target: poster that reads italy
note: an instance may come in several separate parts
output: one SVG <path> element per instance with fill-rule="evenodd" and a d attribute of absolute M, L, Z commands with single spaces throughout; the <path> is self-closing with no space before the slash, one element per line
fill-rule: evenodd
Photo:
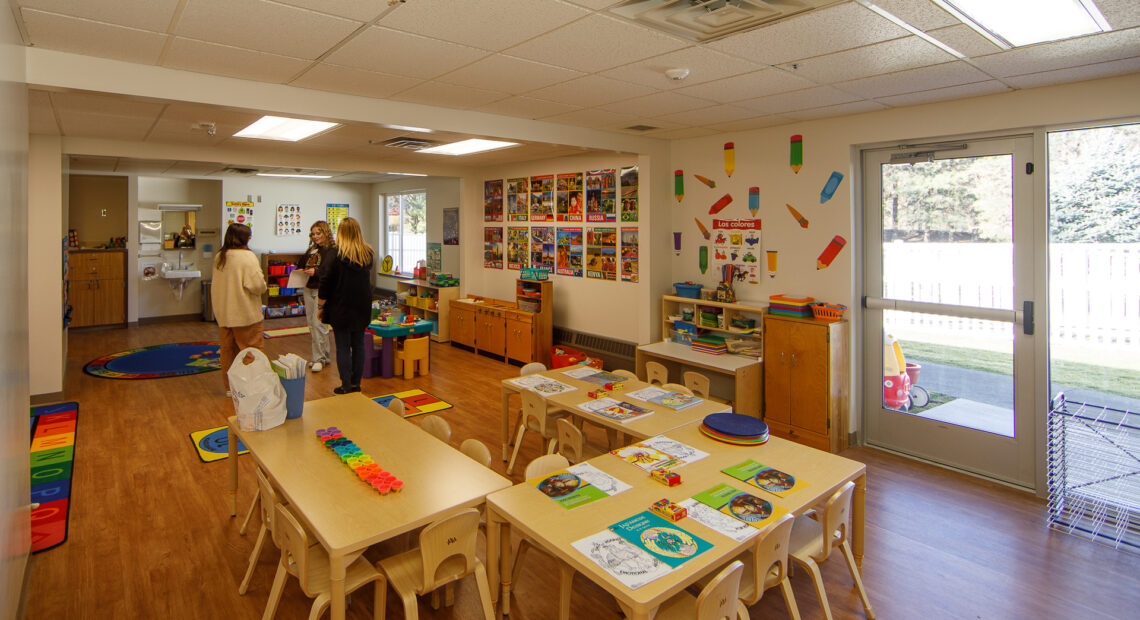
<path fill-rule="evenodd" d="M 713 219 L 712 233 L 713 243 L 713 265 L 718 268 L 727 265 L 735 265 L 736 283 L 745 282 L 752 284 L 759 284 L 761 275 L 760 263 L 758 258 L 761 254 L 761 236 L 762 228 L 760 219 Z"/>
<path fill-rule="evenodd" d="M 231 224 L 242 224 L 252 229 L 253 207 L 253 202 L 226 202 L 223 217 L 227 227 Z"/>

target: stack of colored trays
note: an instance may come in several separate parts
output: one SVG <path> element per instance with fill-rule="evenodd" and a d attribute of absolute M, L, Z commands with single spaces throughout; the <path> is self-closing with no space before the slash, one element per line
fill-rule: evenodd
<path fill-rule="evenodd" d="M 723 338 L 707 336 L 691 339 L 691 350 L 708 354 L 719 355 L 727 352 L 727 346 Z"/>
<path fill-rule="evenodd" d="M 771 295 L 769 305 L 769 313 L 775 315 L 799 317 L 811 318 L 813 314 L 811 307 L 815 300 L 811 297 L 799 297 L 787 295 Z"/>
<path fill-rule="evenodd" d="M 745 415 L 727 412 L 707 415 L 700 428 L 701 432 L 707 436 L 718 441 L 735 445 L 760 445 L 766 443 L 769 438 L 769 428 L 762 420 Z"/>
<path fill-rule="evenodd" d="M 355 472 L 359 479 L 366 483 L 381 494 L 395 493 L 403 489 L 404 483 L 392 474 L 381 469 L 379 465 L 374 462 L 370 456 L 364 453 L 352 442 L 345 437 L 336 426 L 318 430 L 316 432 L 318 438 L 328 448 L 333 451 L 344 464 Z"/>

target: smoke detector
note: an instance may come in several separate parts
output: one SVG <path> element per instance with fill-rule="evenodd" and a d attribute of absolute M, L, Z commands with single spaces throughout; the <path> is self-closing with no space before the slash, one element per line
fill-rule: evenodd
<path fill-rule="evenodd" d="M 686 78 L 690 74 L 690 70 L 687 68 L 674 68 L 665 70 L 665 75 L 674 81 L 680 81 Z"/>
<path fill-rule="evenodd" d="M 800 13 L 836 3 L 837 0 L 625 0 L 609 10 L 613 13 L 642 25 L 700 42 L 711 41 L 790 17 Z"/>

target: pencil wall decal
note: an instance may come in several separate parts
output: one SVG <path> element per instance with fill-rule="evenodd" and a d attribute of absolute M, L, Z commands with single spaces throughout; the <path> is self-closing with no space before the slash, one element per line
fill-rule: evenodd
<path fill-rule="evenodd" d="M 681 202 L 684 196 L 684 191 L 683 170 L 675 170 L 675 181 L 674 186 L 675 196 L 678 202 Z"/>
<path fill-rule="evenodd" d="M 708 246 L 703 245 L 699 247 L 699 267 L 702 274 L 705 274 L 707 271 L 709 262 L 708 259 Z"/>
<path fill-rule="evenodd" d="M 787 208 L 791 214 L 798 222 L 801 227 L 805 229 L 809 227 L 809 221 L 792 206 L 790 204 L 786 204 Z"/>
<path fill-rule="evenodd" d="M 833 196 L 839 185 L 843 179 L 843 174 L 837 171 L 833 171 L 821 192 L 820 197 L 821 204 L 828 202 Z"/>
<path fill-rule="evenodd" d="M 749 197 L 748 208 L 750 213 L 754 218 L 757 214 L 759 209 L 759 187 L 749 187 Z"/>
<path fill-rule="evenodd" d="M 767 256 L 767 271 L 769 278 L 774 278 L 777 270 L 778 252 L 774 250 L 769 250 L 766 252 Z"/>
<path fill-rule="evenodd" d="M 733 199 L 730 194 L 727 193 L 712 205 L 709 210 L 709 214 L 713 215 L 718 213 L 731 203 Z"/>
<path fill-rule="evenodd" d="M 706 185 L 707 187 L 712 188 L 716 188 L 716 182 L 708 178 L 698 174 L 692 175 L 699 181 Z"/>
<path fill-rule="evenodd" d="M 846 240 L 842 236 L 836 235 L 819 256 L 817 260 L 817 270 L 827 268 L 833 261 L 846 244 Z"/>
<path fill-rule="evenodd" d="M 803 165 L 803 152 L 802 135 L 791 135 L 790 142 L 790 165 L 794 173 L 798 173 Z"/>
<path fill-rule="evenodd" d="M 735 170 L 735 159 L 734 142 L 727 142 L 724 146 L 725 172 L 730 178 Z"/>
<path fill-rule="evenodd" d="M 693 218 L 699 228 L 701 233 L 705 240 L 710 240 L 710 233 L 708 230 L 698 218 Z"/>

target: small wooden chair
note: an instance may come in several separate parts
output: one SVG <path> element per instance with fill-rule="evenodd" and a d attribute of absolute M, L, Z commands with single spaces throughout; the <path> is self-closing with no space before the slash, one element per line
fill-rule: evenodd
<path fill-rule="evenodd" d="M 521 394 L 522 406 L 518 428 L 514 443 L 514 448 L 508 465 L 507 474 L 511 474 L 518 454 L 521 447 L 521 442 L 527 431 L 533 431 L 538 433 L 541 440 L 547 442 L 545 453 L 549 454 L 553 453 L 557 441 L 556 428 L 553 422 L 562 412 L 548 411 L 545 399 L 539 394 L 531 390 L 523 390 Z"/>
<path fill-rule="evenodd" d="M 572 567 L 550 554 L 541 547 L 535 546 L 524 536 L 520 540 L 512 561 L 511 583 L 517 583 L 522 565 L 528 551 L 531 547 L 547 556 L 559 566 L 560 576 L 559 607 L 559 620 L 569 620 L 571 589 L 575 572 Z M 525 469 L 525 479 L 538 478 L 567 468 L 570 464 L 566 457 L 560 454 L 547 454 L 539 457 L 530 462 Z"/>
<path fill-rule="evenodd" d="M 796 620 L 801 618 L 789 578 L 789 542 L 795 518 L 790 514 L 785 514 L 781 519 L 767 529 L 764 535 L 757 540 L 754 547 L 737 558 L 744 563 L 744 570 L 739 593 L 740 597 L 749 608 L 758 603 L 766 590 L 779 586 L 791 619 Z"/>
<path fill-rule="evenodd" d="M 398 415 L 402 418 L 405 416 L 405 405 L 403 401 L 398 398 L 392 398 L 392 400 L 388 403 L 387 408 L 394 413 Z"/>
<path fill-rule="evenodd" d="M 493 620 L 495 616 L 485 567 L 476 555 L 478 512 L 472 508 L 426 526 L 419 535 L 420 547 L 383 560 L 379 564 L 380 570 L 402 600 L 406 620 L 418 620 L 417 596 L 435 592 L 442 587 L 445 591 L 445 606 L 453 604 L 453 583 L 474 574 L 485 620 Z M 432 608 L 439 609 L 438 596 L 432 596 Z"/>
<path fill-rule="evenodd" d="M 694 396 L 694 392 L 687 387 L 683 385 L 674 383 L 667 383 L 660 385 L 661 389 L 670 391 L 677 392 L 691 396 Z"/>
<path fill-rule="evenodd" d="M 331 586 L 329 574 L 329 558 L 324 547 L 307 533 L 287 507 L 278 504 L 275 508 L 276 516 L 275 522 L 280 532 L 281 557 L 263 618 L 268 620 L 274 617 L 280 601 L 287 574 L 297 577 L 303 592 L 314 601 L 309 616 L 311 620 L 319 618 L 330 602 Z M 350 593 L 369 583 L 374 582 L 373 616 L 375 620 L 383 619 L 386 602 L 386 579 L 365 557 L 358 557 L 346 568 L 345 583 L 345 594 Z"/>
<path fill-rule="evenodd" d="M 460 445 L 460 452 L 471 458 L 485 467 L 491 468 L 492 458 L 490 451 L 484 443 L 477 439 L 470 438 L 463 441 Z"/>
<path fill-rule="evenodd" d="M 564 417 L 559 417 L 556 421 L 557 437 L 558 442 L 556 452 L 566 457 L 570 463 L 577 463 L 601 454 L 601 452 L 592 448 L 586 441 L 583 431 L 577 427 L 569 420 Z"/>
<path fill-rule="evenodd" d="M 445 444 L 449 443 L 452 432 L 449 424 L 441 417 L 434 415 L 428 415 L 421 418 L 420 424 L 421 428 L 434 436 Z"/>
<path fill-rule="evenodd" d="M 809 513 L 796 518 L 791 534 L 789 553 L 793 561 L 807 570 L 811 577 L 826 619 L 831 620 L 832 616 L 819 566 L 823 562 L 827 560 L 833 548 L 838 547 L 842 553 L 861 599 L 867 618 L 873 620 L 875 616 L 865 588 L 849 542 L 854 482 L 848 482 L 831 496 L 824 505 L 822 513 Z"/>
<path fill-rule="evenodd" d="M 683 384 L 691 390 L 694 395 L 707 400 L 710 398 L 710 380 L 706 375 L 693 371 L 686 371 L 682 373 Z"/>
<path fill-rule="evenodd" d="M 668 383 L 668 370 L 663 364 L 653 361 L 646 361 L 645 365 L 647 378 L 646 379 L 647 383 L 659 385 Z"/>
<path fill-rule="evenodd" d="M 711 580 L 695 598 L 687 592 L 683 591 L 662 604 L 655 617 L 659 620 L 722 620 L 726 619 L 749 620 L 749 615 L 746 606 L 739 598 L 739 588 L 744 569 L 743 563 L 738 560 L 731 563 Z"/>
<path fill-rule="evenodd" d="M 545 365 L 539 362 L 531 362 L 522 367 L 519 372 L 519 376 L 524 376 L 544 372 L 548 369 Z"/>
<path fill-rule="evenodd" d="M 396 350 L 394 358 L 394 374 L 402 373 L 405 380 L 410 380 L 418 372 L 420 376 L 429 374 L 430 339 L 425 335 L 417 338 L 408 337 L 404 339 L 403 346 Z"/>
<path fill-rule="evenodd" d="M 635 381 L 639 380 L 637 376 L 634 372 L 624 369 L 615 369 L 617 370 L 608 371 L 613 374 L 621 376 Z"/>
<path fill-rule="evenodd" d="M 239 595 L 244 595 L 247 591 L 252 574 L 261 557 L 267 533 L 271 536 L 275 546 L 281 546 L 275 525 L 276 520 L 275 505 L 279 503 L 276 491 L 261 469 L 257 468 L 255 472 L 258 484 L 258 491 L 253 501 L 260 506 L 261 524 L 255 544 L 249 558 L 249 563 L 238 590 Z"/>

